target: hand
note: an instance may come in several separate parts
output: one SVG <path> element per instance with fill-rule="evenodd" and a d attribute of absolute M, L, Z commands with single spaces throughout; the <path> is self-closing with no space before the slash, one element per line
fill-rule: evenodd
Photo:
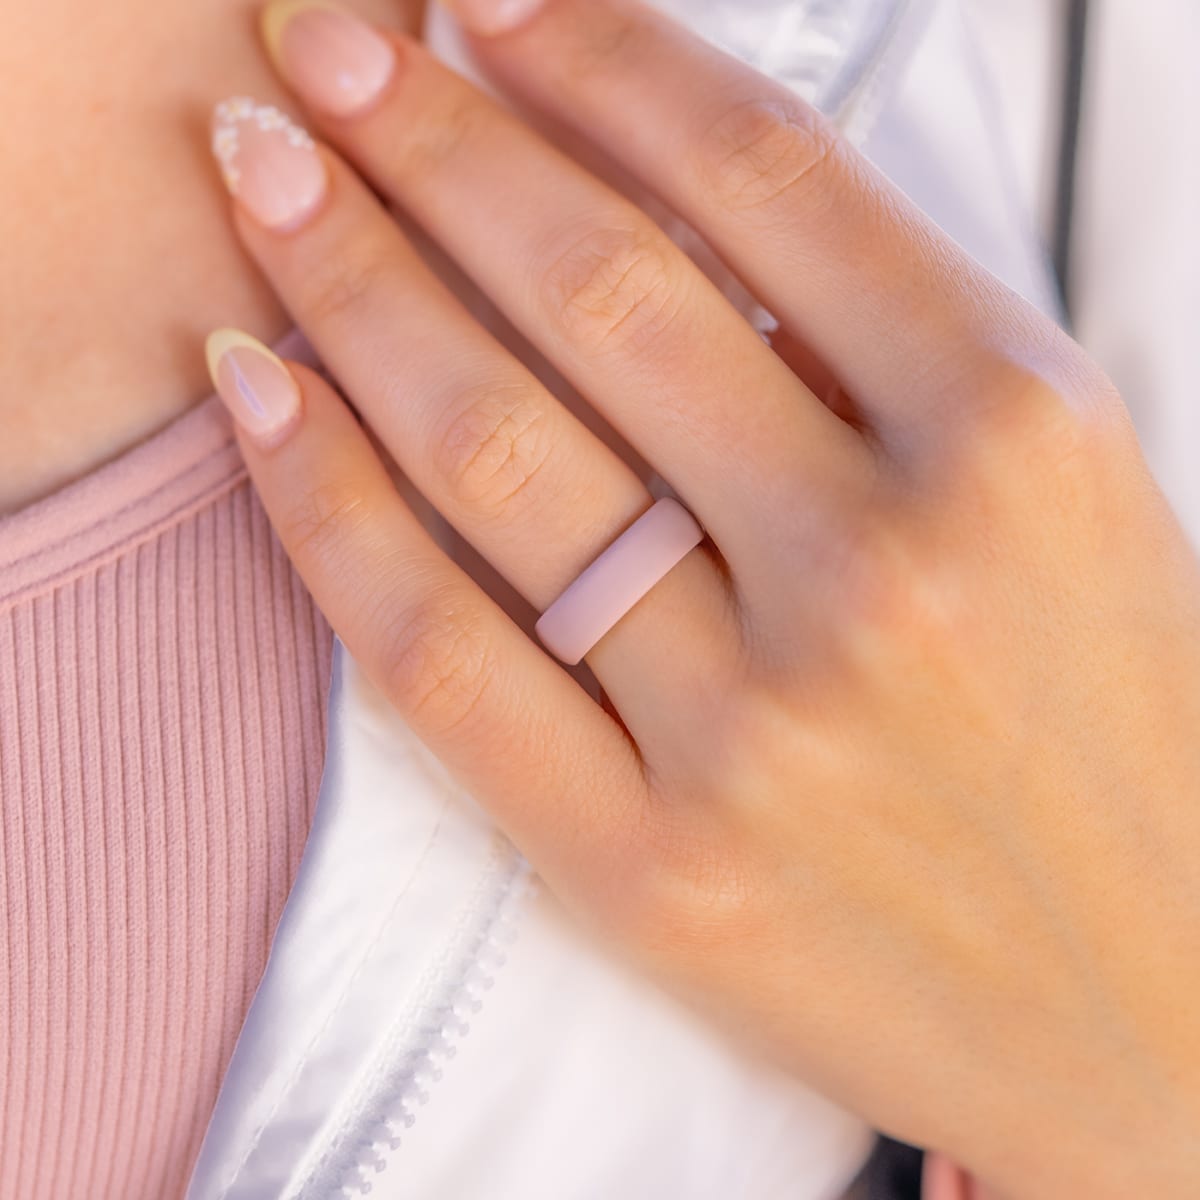
<path fill-rule="evenodd" d="M 1196 1196 L 1200 1185 L 1200 647 L 1200 569 L 1143 462 L 1126 413 L 1103 373 L 1062 332 L 977 267 L 803 102 L 629 0 L 558 0 L 513 29 L 475 40 L 480 58 L 509 91 L 613 157 L 699 229 L 783 325 L 773 350 L 642 211 L 408 41 L 302 5 L 268 10 L 268 42 L 326 144 L 225 109 L 217 137 L 242 240 L 389 456 L 518 594 L 511 615 L 439 549 L 400 497 L 376 448 L 343 401 L 313 373 L 223 334 L 210 343 L 217 382 L 241 422 L 245 460 L 282 541 L 347 647 L 435 753 L 495 816 L 557 894 L 643 968 L 882 1129 L 951 1153 L 1006 1197 Z M 641 475 L 474 318 L 409 242 L 371 189 L 402 207 L 632 448 L 669 480 L 709 535 L 586 656 L 609 702 L 604 708 L 527 635 L 529 622 L 651 501 Z"/>

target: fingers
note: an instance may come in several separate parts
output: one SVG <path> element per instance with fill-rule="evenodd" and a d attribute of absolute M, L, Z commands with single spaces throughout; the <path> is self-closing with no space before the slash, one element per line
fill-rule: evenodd
<path fill-rule="evenodd" d="M 513 92 L 591 140 L 632 171 L 704 234 L 773 313 L 827 363 L 876 426 L 895 429 L 936 408 L 969 409 L 970 381 L 994 361 L 1014 321 L 994 319 L 999 287 L 840 136 L 822 116 L 787 89 L 708 45 L 637 0 L 555 0 L 508 35 L 474 40 L 488 70 Z"/>
<path fill-rule="evenodd" d="M 258 203 L 254 186 L 264 158 L 285 156 L 285 169 L 272 168 L 269 179 L 304 177 L 295 214 L 286 218 L 284 236 L 239 209 L 236 223 L 244 243 L 375 434 L 420 491 L 539 612 L 544 610 L 605 546 L 652 505 L 652 497 L 632 469 L 569 411 L 476 321 L 431 271 L 367 187 L 337 156 L 294 137 L 269 114 L 264 132 L 254 116 L 231 121 L 235 148 L 226 158 L 240 202 Z M 660 726 L 662 697 L 646 678 L 662 678 L 672 656 L 694 663 L 694 647 L 737 646 L 726 581 L 706 545 L 688 556 L 591 650 L 586 658 L 635 735 L 648 719 Z M 662 613 L 687 612 L 662 633 Z M 277 215 L 282 192 L 274 185 L 268 196 Z M 714 665 L 711 655 L 697 662 L 696 669 Z"/>
<path fill-rule="evenodd" d="M 272 8 L 267 33 L 279 69 L 310 107 L 321 130 L 376 187 L 403 207 L 446 249 L 516 325 L 685 499 L 740 577 L 777 554 L 783 514 L 816 513 L 863 482 L 869 455 L 857 435 L 812 396 L 701 272 L 643 213 L 409 41 L 387 38 L 395 58 L 387 84 L 349 113 L 315 79 L 335 76 L 327 38 L 318 44 L 303 31 L 312 7 L 289 4 Z"/>
<path fill-rule="evenodd" d="M 336 394 L 314 373 L 296 365 L 286 368 L 269 350 L 243 335 L 221 330 L 210 339 L 209 356 L 214 382 L 239 424 L 239 441 L 253 481 L 282 542 L 318 603 L 356 660 L 419 736 L 491 813 L 538 867 L 549 869 L 571 895 L 581 886 L 606 886 L 596 861 L 627 857 L 645 790 L 639 756 L 624 730 L 542 651 L 441 550 L 400 498 L 365 434 Z"/>
<path fill-rule="evenodd" d="M 338 381 L 407 476 L 435 506 L 539 610 L 546 608 L 574 576 L 562 549 L 601 539 L 651 506 L 651 496 L 629 466 L 550 395 L 531 373 L 496 342 L 433 274 L 367 188 L 332 154 L 325 156 L 330 197 L 321 216 L 284 239 L 239 216 L 237 223 L 242 240 Z"/>

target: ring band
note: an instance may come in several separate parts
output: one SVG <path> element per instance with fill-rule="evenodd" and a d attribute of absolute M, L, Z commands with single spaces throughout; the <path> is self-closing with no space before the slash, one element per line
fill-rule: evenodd
<path fill-rule="evenodd" d="M 544 612 L 535 625 L 535 633 L 546 648 L 566 665 L 575 666 L 620 619 L 704 538 L 704 531 L 689 511 L 673 497 L 662 497 L 608 546 Z"/>

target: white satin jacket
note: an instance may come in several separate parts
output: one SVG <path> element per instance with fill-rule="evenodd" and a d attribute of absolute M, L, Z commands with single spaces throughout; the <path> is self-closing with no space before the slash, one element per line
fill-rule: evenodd
<path fill-rule="evenodd" d="M 243 1028 L 191 1181 L 188 1200 L 315 1200 L 366 1193 L 396 1200 L 660 1200 L 672 1198 L 833 1200 L 842 1195 L 869 1151 L 873 1136 L 862 1123 L 784 1075 L 748 1061 L 674 1002 L 606 958 L 563 919 L 516 851 L 373 689 L 339 644 L 331 696 L 328 755 L 316 817 L 296 882 L 278 928 L 268 966 Z M 661 0 L 662 5 L 829 111 L 910 194 L 980 260 L 1048 311 L 1055 311 L 1055 292 L 986 78 L 956 0 Z M 454 26 L 436 9 L 428 35 L 436 52 L 469 72 Z M 741 304 L 748 300 L 723 274 L 719 280 Z M 289 352 L 310 355 L 301 339 Z"/>

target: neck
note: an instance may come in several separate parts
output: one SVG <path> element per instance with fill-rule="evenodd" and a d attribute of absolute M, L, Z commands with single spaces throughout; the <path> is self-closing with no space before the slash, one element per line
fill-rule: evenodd
<path fill-rule="evenodd" d="M 214 325 L 237 324 L 270 341 L 281 335 L 290 323 L 235 241 L 223 191 L 207 151 L 210 106 L 228 94 L 245 93 L 300 113 L 270 71 L 256 35 L 257 5 L 243 0 L 206 0 L 201 4 L 162 4 L 160 0 L 116 0 L 89 7 L 84 21 L 74 0 L 51 0 L 13 10 L 10 36 L 0 42 L 0 75 L 27 118 L 8 122 L 0 139 L 0 178 L 18 181 L 0 208 L 0 243 L 6 248 L 0 310 L 5 375 L 0 407 L 0 513 L 17 509 L 86 473 L 153 433 L 210 392 L 202 355 L 203 338 Z M 420 1 L 358 0 L 359 11 L 386 24 L 413 23 Z"/>

